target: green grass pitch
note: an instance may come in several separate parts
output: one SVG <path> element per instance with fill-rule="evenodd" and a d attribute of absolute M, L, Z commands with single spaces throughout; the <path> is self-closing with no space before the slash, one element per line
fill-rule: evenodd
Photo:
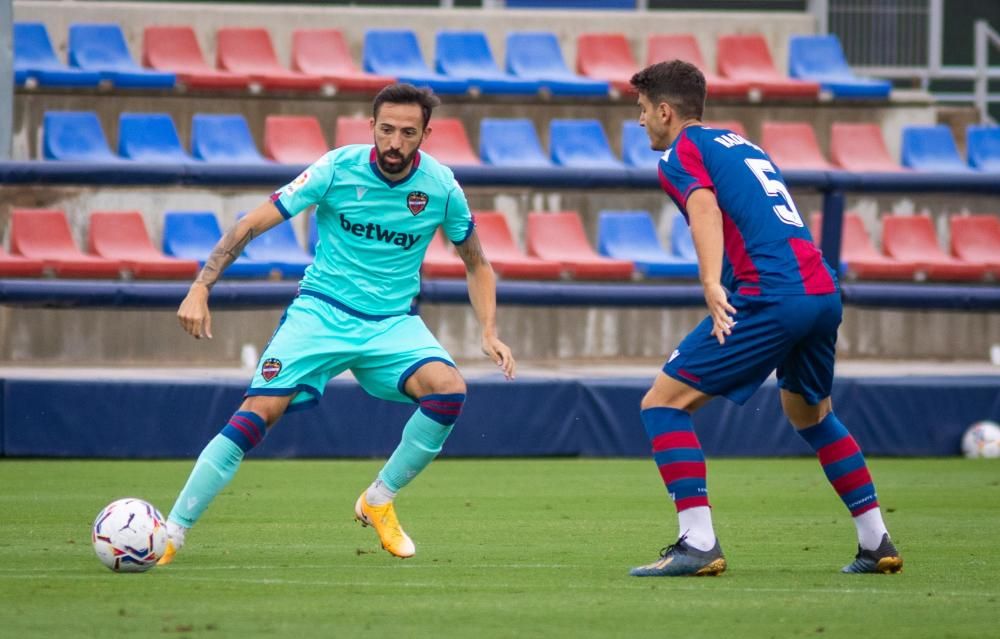
<path fill-rule="evenodd" d="M 399 561 L 380 549 L 373 533 L 352 521 L 353 502 L 381 465 L 375 461 L 248 461 L 194 530 L 175 564 L 143 574 L 113 574 L 92 553 L 89 536 L 92 519 L 105 504 L 123 495 L 147 498 L 166 514 L 192 462 L 0 460 L 0 634 L 6 637 L 472 637 L 888 637 L 997 637 L 1000 586 L 997 532 L 1000 527 L 1000 462 L 951 459 L 873 459 L 871 465 L 887 521 L 907 564 L 901 575 L 841 575 L 838 571 L 855 554 L 855 534 L 848 516 L 813 459 L 709 460 L 709 486 L 717 529 L 729 562 L 729 571 L 719 578 L 639 579 L 626 575 L 631 566 L 649 562 L 676 534 L 675 515 L 651 460 L 446 460 L 437 461 L 397 499 L 401 520 L 417 544 L 417 557 Z"/>

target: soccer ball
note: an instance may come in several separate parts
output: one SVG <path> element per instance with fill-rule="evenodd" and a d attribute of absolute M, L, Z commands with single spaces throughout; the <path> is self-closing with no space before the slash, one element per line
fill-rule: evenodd
<path fill-rule="evenodd" d="M 114 572 L 144 572 L 154 567 L 165 550 L 167 542 L 166 522 L 160 512 L 148 502 L 135 498 L 124 498 L 112 502 L 99 513 L 92 526 L 92 543 L 96 554 L 103 564 Z"/>
<path fill-rule="evenodd" d="M 991 421 L 980 421 L 971 425 L 963 436 L 961 444 L 963 454 L 968 458 L 995 458 L 1000 457 L 1000 425 Z"/>

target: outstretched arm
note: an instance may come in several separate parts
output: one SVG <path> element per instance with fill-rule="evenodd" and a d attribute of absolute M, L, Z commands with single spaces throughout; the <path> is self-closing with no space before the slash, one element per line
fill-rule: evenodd
<path fill-rule="evenodd" d="M 513 379 L 515 372 L 515 362 L 509 347 L 498 338 L 496 330 L 496 286 L 494 273 L 483 252 L 475 230 L 473 230 L 467 239 L 457 246 L 457 252 L 464 262 L 467 270 L 467 280 L 470 300 L 482 330 L 482 350 L 488 356 L 501 368 L 508 379 Z"/>
<path fill-rule="evenodd" d="M 285 220 L 274 204 L 268 201 L 254 209 L 227 230 L 212 251 L 200 273 L 192 284 L 177 313 L 178 318 L 184 330 L 196 338 L 206 337 L 211 339 L 211 318 L 208 306 L 208 298 L 211 289 L 219 279 L 223 271 L 236 260 L 250 241 L 267 230 Z"/>
<path fill-rule="evenodd" d="M 736 309 L 729 304 L 725 289 L 721 283 L 721 276 L 724 247 L 722 214 L 715 196 L 711 189 L 701 188 L 691 193 L 686 204 L 692 236 L 698 257 L 700 277 L 707 305 L 713 320 L 713 329 L 711 333 L 721 344 L 725 344 L 725 336 L 731 334 Z"/>

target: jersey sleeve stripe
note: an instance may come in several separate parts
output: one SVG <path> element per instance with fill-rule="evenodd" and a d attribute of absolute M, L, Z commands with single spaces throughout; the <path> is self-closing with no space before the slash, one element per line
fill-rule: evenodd
<path fill-rule="evenodd" d="M 683 169 L 694 178 L 694 182 L 687 186 L 684 196 L 684 202 L 689 197 L 691 192 L 699 188 L 707 188 L 715 190 L 715 186 L 705 167 L 701 152 L 685 133 L 677 143 L 677 155 Z"/>
<path fill-rule="evenodd" d="M 289 220 L 292 216 L 280 199 L 280 192 L 274 192 L 270 197 L 271 202 L 273 203 L 280 213 L 285 220 Z"/>

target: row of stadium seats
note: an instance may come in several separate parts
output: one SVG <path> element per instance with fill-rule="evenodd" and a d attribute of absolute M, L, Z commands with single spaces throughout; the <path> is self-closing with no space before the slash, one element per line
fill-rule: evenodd
<path fill-rule="evenodd" d="M 310 164 L 331 149 L 318 120 L 312 116 L 268 116 L 265 121 L 264 155 L 259 152 L 244 116 L 236 114 L 196 114 L 192 119 L 191 156 L 182 146 L 173 120 L 168 114 L 122 113 L 119 118 L 118 155 L 113 154 L 96 114 L 92 112 L 45 112 L 43 124 L 42 155 L 46 160 L 91 161 L 189 162 L 193 160 L 229 164 L 259 164 L 271 160 L 288 164 Z M 902 165 L 891 158 L 877 124 L 833 122 L 830 133 L 830 163 L 822 153 L 812 125 L 807 122 L 763 122 L 760 142 L 780 168 L 805 170 L 900 171 L 906 168 L 930 171 L 1000 171 L 1000 126 L 971 125 L 967 129 L 968 166 L 962 158 L 947 126 L 905 126 L 902 131 Z M 651 150 L 644 130 L 633 120 L 622 124 L 622 160 L 615 155 L 599 120 L 553 119 L 549 127 L 550 153 L 546 155 L 531 119 L 486 118 L 480 122 L 479 153 L 475 152 L 462 122 L 455 118 L 438 118 L 432 121 L 433 132 L 422 148 L 442 162 L 452 166 L 488 164 L 498 166 L 529 167 L 557 166 L 622 168 L 654 166 L 661 153 Z M 334 146 L 373 141 L 367 117 L 337 117 Z M 712 122 L 708 125 L 726 128 L 747 136 L 740 122 Z"/>
<path fill-rule="evenodd" d="M 0 276 L 33 277 L 47 272 L 60 277 L 115 278 L 122 274 L 140 279 L 191 278 L 223 234 L 214 213 L 207 211 L 172 211 L 164 214 L 162 253 L 154 247 L 140 212 L 92 212 L 89 222 L 86 254 L 77 247 L 63 210 L 14 209 L 11 216 L 10 255 L 0 249 Z M 645 211 L 600 211 L 598 220 L 597 251 L 593 249 L 577 212 L 568 211 L 551 213 L 529 212 L 525 235 L 526 253 L 520 249 L 502 212 L 476 212 L 477 233 L 495 270 L 504 278 L 539 279 L 626 280 L 636 272 L 646 277 L 696 278 L 697 258 L 687 225 L 679 214 L 673 216 L 668 249 L 662 246 L 650 214 Z M 882 215 L 882 254 L 876 249 L 860 217 L 852 212 L 845 215 L 842 256 L 848 276 L 857 279 L 972 281 L 1000 278 L 1000 218 L 994 215 L 950 216 L 950 255 L 941 249 L 929 216 Z M 315 220 L 312 216 L 304 249 L 291 224 L 282 224 L 252 241 L 225 274 L 233 278 L 301 277 L 310 263 L 318 240 Z M 465 277 L 464 264 L 437 233 L 427 251 L 422 270 L 426 277 Z M 810 223 L 816 242 L 820 242 L 821 214 L 812 214 Z"/>
<path fill-rule="evenodd" d="M 567 66 L 554 32 L 514 32 L 507 34 L 505 71 L 498 67 L 483 31 L 441 31 L 437 33 L 434 70 L 427 65 L 414 31 L 407 29 L 365 31 L 362 72 L 356 66 L 342 32 L 336 29 L 300 29 L 293 31 L 291 69 L 280 64 L 267 29 L 227 27 L 217 30 L 217 69 L 208 66 L 193 29 L 187 26 L 151 26 L 143 31 L 142 60 L 147 70 L 137 65 L 117 24 L 72 24 L 69 28 L 67 65 L 58 60 L 44 23 L 14 23 L 15 82 L 45 86 L 96 86 L 104 80 L 117 87 L 170 88 L 177 82 L 188 88 L 372 92 L 397 79 L 432 88 L 443 95 L 469 93 L 534 95 L 542 91 L 555 95 L 594 96 L 632 92 L 628 79 L 640 68 L 623 33 L 592 33 L 580 35 L 577 42 L 577 75 Z M 795 36 L 790 43 L 790 78 L 777 70 L 763 35 L 721 35 L 718 40 L 717 65 L 720 74 L 707 73 L 710 97 L 761 98 L 817 98 L 821 89 L 834 97 L 887 98 L 892 86 L 887 82 L 856 77 L 848 66 L 837 36 Z M 646 59 L 647 63 L 680 58 L 707 69 L 699 46 L 693 34 L 650 35 Z"/>

